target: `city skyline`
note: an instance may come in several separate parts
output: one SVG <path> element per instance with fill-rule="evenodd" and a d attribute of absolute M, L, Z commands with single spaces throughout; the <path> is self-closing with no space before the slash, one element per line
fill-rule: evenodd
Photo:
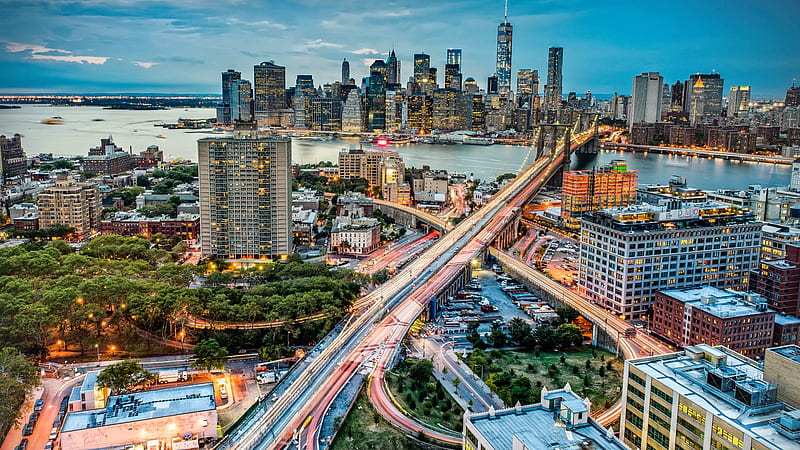
<path fill-rule="evenodd" d="M 443 74 L 447 48 L 463 48 L 462 78 L 475 78 L 482 89 L 495 69 L 497 26 L 503 19 L 503 2 L 454 2 L 396 4 L 384 1 L 365 11 L 355 2 L 338 2 L 335 7 L 313 0 L 265 6 L 262 2 L 240 1 L 234 8 L 214 2 L 133 2 L 118 0 L 100 4 L 89 0 L 67 4 L 52 2 L 18 5 L 0 20 L 0 92 L 119 92 L 218 93 L 218 73 L 229 68 L 243 71 L 243 78 L 250 78 L 249 66 L 271 60 L 287 68 L 287 81 L 299 74 L 312 74 L 317 85 L 340 79 L 342 58 L 351 60 L 351 75 L 359 84 L 374 59 L 385 59 L 393 47 L 402 63 L 400 80 L 404 83 L 411 74 L 413 53 L 431 54 L 431 64 Z M 654 15 L 630 2 L 600 7 L 588 2 L 510 2 L 508 20 L 515 29 L 512 74 L 522 68 L 546 70 L 548 47 L 565 47 L 563 92 L 630 93 L 630 77 L 645 71 L 659 71 L 668 84 L 694 73 L 720 72 L 730 85 L 752 85 L 754 98 L 780 98 L 800 72 L 800 33 L 792 23 L 800 8 L 795 2 L 778 1 L 765 8 L 743 2 L 692 4 L 690 9 L 675 4 L 673 11 L 691 11 L 691 14 Z M 729 26 L 747 16 L 750 30 Z M 385 30 L 372 36 L 368 30 Z"/>

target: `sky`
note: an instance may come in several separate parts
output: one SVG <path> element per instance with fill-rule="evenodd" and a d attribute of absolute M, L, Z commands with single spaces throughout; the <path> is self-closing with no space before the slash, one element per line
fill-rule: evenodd
<path fill-rule="evenodd" d="M 230 68 L 241 71 L 243 78 L 253 80 L 253 65 L 271 60 L 286 67 L 288 85 L 293 85 L 296 74 L 312 74 L 317 85 L 340 79 L 342 59 L 350 61 L 352 77 L 360 84 L 371 62 L 394 49 L 401 62 L 401 80 L 407 80 L 413 68 L 413 53 L 431 54 L 431 65 L 443 73 L 447 48 L 461 48 L 463 78 L 474 77 L 482 89 L 495 67 L 497 25 L 503 20 L 503 0 L 411 0 L 401 1 L 361 0 L 0 0 L 0 93 L 173 93 L 220 94 L 220 73 Z M 726 85 L 751 85 L 753 98 L 782 98 L 795 77 L 800 79 L 800 0 L 715 0 L 655 2 L 621 0 L 510 0 L 508 21 L 513 25 L 513 72 L 520 68 L 538 69 L 545 85 L 548 46 L 564 46 L 564 93 L 629 94 L 634 74 L 658 70 L 670 84 L 693 73 L 720 72 Z"/>

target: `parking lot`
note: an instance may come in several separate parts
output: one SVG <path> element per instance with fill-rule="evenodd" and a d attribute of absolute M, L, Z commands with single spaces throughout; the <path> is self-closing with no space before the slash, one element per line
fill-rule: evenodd
<path fill-rule="evenodd" d="M 478 332 L 482 335 L 490 331 L 493 323 L 498 320 L 505 327 L 513 318 L 521 318 L 533 326 L 541 325 L 556 316 L 555 311 L 545 302 L 541 300 L 511 278 L 495 271 L 483 268 L 473 271 L 473 281 L 444 307 L 440 317 L 437 322 L 428 325 L 428 331 L 452 336 L 455 340 L 456 345 L 468 345 L 465 338 L 468 322 L 479 322 Z"/>
<path fill-rule="evenodd" d="M 579 245 L 573 240 L 563 239 L 551 239 L 545 246 L 545 252 L 542 256 L 541 262 L 543 271 L 551 275 L 553 279 L 569 286 L 573 286 L 578 276 L 579 254 Z"/>

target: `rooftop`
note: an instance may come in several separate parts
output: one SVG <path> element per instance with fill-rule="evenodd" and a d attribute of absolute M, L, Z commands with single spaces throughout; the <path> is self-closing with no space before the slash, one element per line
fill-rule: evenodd
<path fill-rule="evenodd" d="M 128 395 L 113 396 L 109 398 L 106 408 L 81 411 L 68 413 L 64 421 L 62 432 L 68 432 L 83 429 L 114 425 L 175 415 L 186 414 L 212 410 L 216 409 L 213 386 L 212 382 L 171 388 L 139 392 Z"/>
<path fill-rule="evenodd" d="M 702 202 L 687 204 L 679 208 L 672 209 L 665 206 L 659 206 L 646 203 L 640 203 L 623 207 L 616 207 L 585 214 L 583 220 L 622 231 L 635 232 L 659 231 L 676 229 L 720 226 L 729 224 L 754 222 L 755 216 L 750 212 L 725 203 L 713 201 Z"/>
<path fill-rule="evenodd" d="M 627 448 L 620 442 L 609 435 L 607 431 L 594 421 L 570 427 L 563 425 L 559 417 L 559 409 L 552 410 L 540 404 L 535 404 L 485 413 L 467 414 L 467 419 L 494 450 L 513 450 L 515 440 L 520 441 L 528 450 L 541 449 L 582 449 L 586 448 L 619 450 Z M 562 407 L 570 408 L 574 406 L 584 412 L 589 412 L 583 401 L 571 392 L 558 391 L 545 394 L 542 401 L 546 403 L 555 398 L 560 398 Z"/>
<path fill-rule="evenodd" d="M 709 286 L 702 286 L 697 288 L 666 290 L 662 290 L 661 293 L 681 301 L 693 308 L 699 309 L 720 318 L 727 318 L 768 313 L 774 313 L 774 311 L 766 308 L 766 299 L 755 293 L 725 290 Z"/>
<path fill-rule="evenodd" d="M 688 347 L 682 352 L 636 359 L 626 362 L 663 384 L 676 393 L 756 439 L 770 448 L 780 449 L 799 448 L 799 443 L 779 433 L 772 423 L 780 420 L 781 412 L 788 408 L 775 400 L 775 387 L 762 381 L 763 373 L 758 363 L 723 347 L 711 347 L 705 344 Z"/>
<path fill-rule="evenodd" d="M 776 314 L 775 319 L 775 324 L 783 326 L 796 324 L 800 324 L 800 318 L 798 318 L 784 314 Z"/>

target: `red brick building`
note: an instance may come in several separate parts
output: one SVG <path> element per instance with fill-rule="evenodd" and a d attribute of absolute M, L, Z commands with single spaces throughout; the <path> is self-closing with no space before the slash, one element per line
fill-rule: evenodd
<path fill-rule="evenodd" d="M 705 286 L 696 288 L 657 291 L 653 310 L 652 331 L 672 342 L 683 347 L 704 343 L 712 346 L 723 345 L 752 359 L 763 358 L 765 349 L 772 346 L 775 321 L 775 311 L 767 308 L 766 299 L 755 294 Z"/>
<path fill-rule="evenodd" d="M 800 315 L 800 246 L 787 243 L 784 248 L 785 254 L 785 259 L 761 261 L 757 270 L 751 271 L 749 282 L 749 289 L 767 299 L 768 305 L 777 312 L 797 317 Z"/>
<path fill-rule="evenodd" d="M 148 218 L 135 213 L 117 213 L 115 216 L 101 221 L 101 234 L 116 234 L 126 236 L 134 236 L 139 235 L 150 236 L 160 233 L 167 237 L 177 236 L 184 240 L 190 240 L 197 239 L 199 235 L 199 215 L 180 215 L 176 218 L 170 218 L 166 216 L 153 218 Z"/>

